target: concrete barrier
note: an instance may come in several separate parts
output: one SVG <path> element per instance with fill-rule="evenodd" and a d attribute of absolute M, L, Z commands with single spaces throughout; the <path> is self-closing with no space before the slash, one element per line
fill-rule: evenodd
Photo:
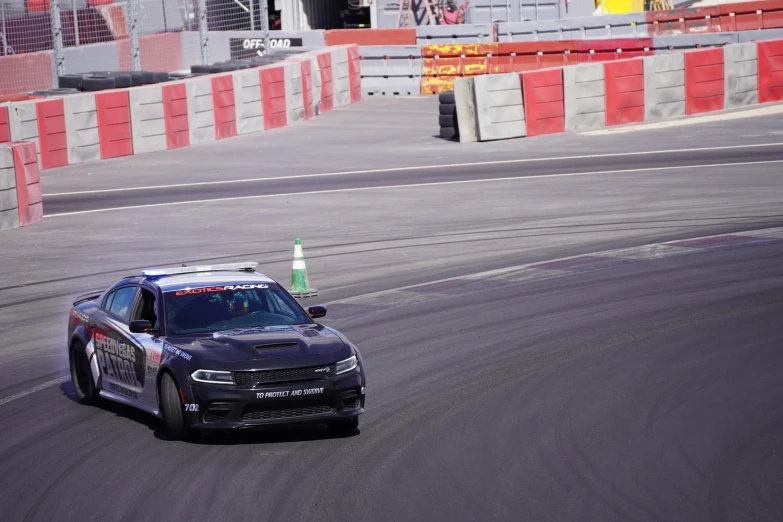
<path fill-rule="evenodd" d="M 508 73 L 504 74 L 479 76 L 474 76 L 474 91 L 477 137 L 478 141 L 486 141 L 522 137 L 526 135 L 525 111 L 522 95 L 521 80 L 518 73 Z"/>
<path fill-rule="evenodd" d="M 348 62 L 349 60 L 347 48 L 343 47 L 330 48 L 331 60 L 331 66 L 333 82 L 333 107 L 338 107 L 347 105 L 351 103 L 351 86 L 350 71 Z"/>
<path fill-rule="evenodd" d="M 37 156 L 34 144 L 30 142 L 12 142 L 10 146 L 13 152 L 13 160 L 15 176 L 17 203 L 19 215 L 19 226 L 25 226 L 43 221 L 43 208 L 40 178 Z"/>
<path fill-rule="evenodd" d="M 645 120 L 650 121 L 671 118 L 685 115 L 685 71 L 683 54 L 668 54 L 643 57 L 644 71 L 645 105 Z"/>
<path fill-rule="evenodd" d="M 606 101 L 603 63 L 587 63 L 563 68 L 563 78 L 565 125 L 565 130 L 586 130 L 600 128 L 606 126 Z"/>
<path fill-rule="evenodd" d="M 166 128 L 166 134 L 167 148 L 172 149 L 190 145 L 190 130 L 186 82 L 176 82 L 174 83 L 168 83 L 162 86 L 162 91 L 164 112 Z"/>
<path fill-rule="evenodd" d="M 0 105 L 0 144 L 5 143 L 11 141 L 10 134 L 10 127 L 8 117 L 8 105 Z"/>
<path fill-rule="evenodd" d="M 262 90 L 262 97 L 264 120 L 264 129 L 267 130 L 286 126 L 288 117 L 287 110 L 285 73 L 283 66 L 278 65 L 260 68 L 260 75 Z"/>
<path fill-rule="evenodd" d="M 284 62 L 280 64 L 283 66 L 285 82 L 286 123 L 288 126 L 304 120 L 305 116 L 302 70 L 299 63 L 293 62 Z"/>
<path fill-rule="evenodd" d="M 139 154 L 164 150 L 168 149 L 162 87 L 157 85 L 129 90 L 131 123 L 134 154 Z"/>
<path fill-rule="evenodd" d="M 237 133 L 241 135 L 256 132 L 264 131 L 262 93 L 259 70 L 255 69 L 247 69 L 234 72 L 234 89 L 237 127 Z"/>
<path fill-rule="evenodd" d="M 16 175 L 14 167 L 13 148 L 7 144 L 2 144 L 0 147 L 0 230 L 15 228 L 19 227 L 19 217 L 16 187 Z"/>
<path fill-rule="evenodd" d="M 40 154 L 39 134 L 39 129 L 37 119 L 36 101 L 23 101 L 8 104 L 8 117 L 11 141 L 30 141 L 34 143 L 39 154 Z"/>
<path fill-rule="evenodd" d="M 422 63 L 421 46 L 416 45 L 408 46 L 365 46 L 359 48 L 361 59 L 360 65 L 362 92 L 368 95 L 412 95 L 419 94 L 422 71 Z"/>
<path fill-rule="evenodd" d="M 416 28 L 416 43 L 422 45 L 448 44 L 467 43 L 487 43 L 495 41 L 495 29 L 493 24 L 467 24 L 463 25 L 432 25 L 420 26 Z"/>
<path fill-rule="evenodd" d="M 129 89 L 99 92 L 95 95 L 100 143 L 101 159 L 106 159 L 125 156 L 133 154 L 133 146 L 130 111 Z"/>
<path fill-rule="evenodd" d="M 350 91 L 350 103 L 356 103 L 360 101 L 362 96 L 361 83 L 361 68 L 360 64 L 361 58 L 359 54 L 358 46 L 354 45 L 347 46 L 349 75 Z"/>
<path fill-rule="evenodd" d="M 94 93 L 78 94 L 64 97 L 65 124 L 68 137 L 68 164 L 75 164 L 90 161 L 96 161 L 100 159 L 100 141 L 98 127 L 97 107 Z"/>
<path fill-rule="evenodd" d="M 745 43 L 727 46 L 723 48 L 725 73 L 724 78 L 725 108 L 733 108 L 756 104 L 758 103 L 758 73 L 757 46 L 754 42 Z"/>
<path fill-rule="evenodd" d="M 477 119 L 475 103 L 474 82 L 475 77 L 469 77 L 456 79 L 454 85 L 454 90 L 458 124 L 459 130 L 459 139 L 461 143 L 474 142 L 478 141 L 477 130 Z"/>
<path fill-rule="evenodd" d="M 39 133 L 40 169 L 48 169 L 68 165 L 67 142 L 67 137 L 65 124 L 63 98 L 52 98 L 38 101 L 35 106 Z"/>
<path fill-rule="evenodd" d="M 759 103 L 764 103 L 778 101 L 783 101 L 783 40 L 775 40 L 771 41 L 758 42 L 758 71 Z"/>
<path fill-rule="evenodd" d="M 64 70 L 65 74 L 77 74 L 95 71 L 117 71 L 121 70 L 118 46 L 116 42 L 108 42 L 89 45 L 84 45 L 73 47 L 66 47 L 63 49 L 64 65 Z"/>
<path fill-rule="evenodd" d="M 236 122 L 236 113 L 234 91 L 233 76 L 230 72 L 225 74 L 212 75 L 213 117 L 214 125 L 215 139 L 222 139 L 232 137 L 237 135 Z"/>
<path fill-rule="evenodd" d="M 215 129 L 213 109 L 213 103 L 212 82 L 210 76 L 206 76 L 184 82 L 186 86 L 189 129 L 189 144 L 195 144 L 215 140 Z"/>
<path fill-rule="evenodd" d="M 669 36 L 654 36 L 652 39 L 652 47 L 659 53 L 663 53 L 680 50 L 687 50 L 701 47 L 716 46 L 720 46 L 737 43 L 738 39 L 737 33 L 708 33 L 704 34 L 688 34 Z"/>

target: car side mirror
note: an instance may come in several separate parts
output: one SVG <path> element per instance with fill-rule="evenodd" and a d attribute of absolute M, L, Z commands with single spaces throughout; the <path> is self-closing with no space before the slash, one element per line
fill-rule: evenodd
<path fill-rule="evenodd" d="M 324 306 L 311 306 L 308 310 L 310 317 L 314 319 L 319 318 L 326 316 L 327 312 L 327 308 Z"/>
<path fill-rule="evenodd" d="M 154 333 L 151 322 L 147 320 L 137 320 L 129 322 L 129 329 L 131 333 Z"/>

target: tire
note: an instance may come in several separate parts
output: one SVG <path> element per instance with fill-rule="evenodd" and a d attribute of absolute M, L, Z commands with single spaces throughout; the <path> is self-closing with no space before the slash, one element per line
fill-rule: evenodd
<path fill-rule="evenodd" d="M 439 106 L 439 115 L 456 115 L 456 105 L 453 103 L 441 103 Z"/>
<path fill-rule="evenodd" d="M 183 438 L 186 433 L 186 428 L 184 422 L 183 408 L 177 386 L 173 378 L 170 373 L 166 372 L 161 378 L 160 389 L 160 402 L 161 410 L 168 435 L 173 439 L 178 440 Z"/>
<path fill-rule="evenodd" d="M 83 75 L 64 75 L 62 76 L 58 76 L 58 84 L 59 88 L 70 88 L 80 90 L 82 89 L 82 85 Z"/>
<path fill-rule="evenodd" d="M 237 67 L 239 71 L 240 70 L 246 69 L 251 67 L 251 64 L 249 62 L 240 60 L 237 60 L 233 61 L 227 61 L 220 65 L 228 65 Z"/>
<path fill-rule="evenodd" d="M 453 127 L 440 127 L 440 137 L 446 139 L 450 140 L 458 137 L 458 131 Z"/>
<path fill-rule="evenodd" d="M 93 405 L 99 400 L 98 391 L 94 383 L 84 345 L 76 340 L 69 349 L 69 362 L 71 377 L 77 399 L 81 404 L 88 405 Z"/>
<path fill-rule="evenodd" d="M 209 73 L 212 66 L 208 65 L 194 65 L 192 66 L 191 67 L 191 72 L 194 73 Z"/>
<path fill-rule="evenodd" d="M 163 83 L 167 82 L 171 80 L 169 72 L 151 72 L 152 78 L 151 83 L 155 84 L 159 83 Z"/>
<path fill-rule="evenodd" d="M 74 94 L 78 94 L 79 90 L 72 88 L 54 88 L 46 90 L 34 91 L 30 94 L 41 96 L 47 96 L 45 97 L 54 96 L 64 96 Z"/>
<path fill-rule="evenodd" d="M 114 78 L 106 76 L 84 76 L 82 83 L 82 90 L 85 91 L 90 92 L 113 89 L 117 86 Z"/>
<path fill-rule="evenodd" d="M 455 99 L 454 92 L 452 91 L 444 91 L 439 94 L 439 102 L 442 104 L 455 104 Z"/>
<path fill-rule="evenodd" d="M 216 64 L 211 66 L 209 70 L 210 73 L 215 73 L 230 72 L 238 69 L 237 65 L 223 64 Z"/>
<path fill-rule="evenodd" d="M 441 114 L 439 117 L 439 123 L 441 127 L 456 127 L 457 126 L 456 122 L 457 118 L 456 119 L 456 114 L 452 115 L 445 115 Z"/>
<path fill-rule="evenodd" d="M 328 423 L 328 427 L 331 432 L 336 435 L 342 435 L 340 436 L 350 435 L 354 433 L 358 430 L 359 422 L 359 417 L 357 416 L 352 418 L 343 420 L 335 421 Z"/>
<path fill-rule="evenodd" d="M 127 88 L 135 85 L 133 82 L 132 73 L 128 72 L 102 71 L 96 71 L 89 73 L 90 75 L 110 77 L 115 80 L 115 88 Z"/>

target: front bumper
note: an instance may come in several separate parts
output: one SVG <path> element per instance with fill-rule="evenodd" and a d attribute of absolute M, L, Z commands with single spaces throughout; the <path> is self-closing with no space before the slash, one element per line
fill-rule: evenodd
<path fill-rule="evenodd" d="M 359 372 L 352 372 L 348 375 L 335 378 L 277 384 L 271 383 L 250 388 L 198 383 L 191 380 L 189 393 L 185 393 L 185 421 L 192 429 L 211 430 L 225 430 L 266 426 L 320 423 L 353 418 L 364 412 L 365 397 L 363 375 Z"/>

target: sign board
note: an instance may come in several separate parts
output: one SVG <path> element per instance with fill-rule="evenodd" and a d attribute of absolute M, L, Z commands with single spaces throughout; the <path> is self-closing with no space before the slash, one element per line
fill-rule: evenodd
<path fill-rule="evenodd" d="M 231 59 L 236 59 L 249 58 L 255 56 L 263 56 L 266 52 L 263 38 L 230 38 L 230 53 Z M 270 38 L 270 48 L 273 49 L 295 47 L 302 47 L 302 38 Z"/>

